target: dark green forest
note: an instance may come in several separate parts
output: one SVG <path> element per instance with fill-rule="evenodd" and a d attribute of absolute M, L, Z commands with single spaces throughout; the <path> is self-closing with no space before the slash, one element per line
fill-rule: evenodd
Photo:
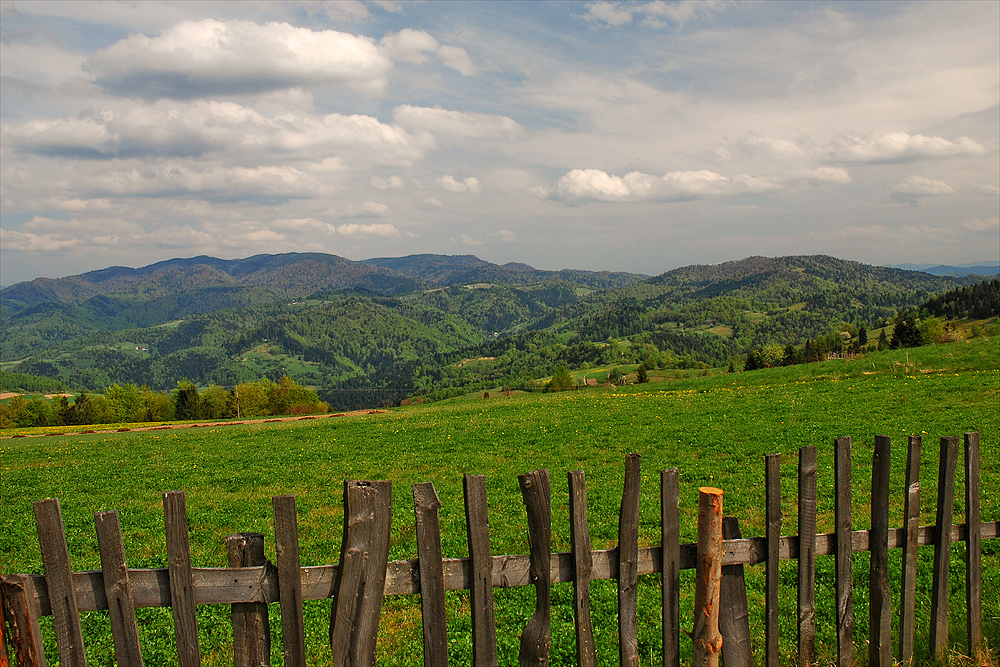
<path fill-rule="evenodd" d="M 275 383 L 286 376 L 314 390 L 335 409 L 393 404 L 414 395 L 432 399 L 498 386 L 532 389 L 559 369 L 642 364 L 644 370 L 740 367 L 798 362 L 854 346 L 870 331 L 914 327 L 932 319 L 987 318 L 995 315 L 1000 298 L 997 281 L 975 276 L 956 278 L 868 265 L 822 256 L 752 258 L 718 265 L 683 267 L 652 278 L 635 274 L 575 271 L 540 271 L 522 264 L 495 265 L 471 256 L 419 256 L 354 262 L 330 255 L 292 254 L 229 260 L 198 258 L 165 262 L 140 269 L 113 268 L 58 280 L 41 279 L 8 287 L 0 293 L 3 330 L 0 355 L 3 370 L 22 376 L 48 378 L 63 388 L 97 390 L 128 383 L 158 391 L 176 387 L 179 381 L 228 387 L 265 378 Z"/>

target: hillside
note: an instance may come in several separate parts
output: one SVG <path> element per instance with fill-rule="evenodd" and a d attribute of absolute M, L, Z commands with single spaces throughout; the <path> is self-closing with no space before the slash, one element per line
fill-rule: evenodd
<path fill-rule="evenodd" d="M 1 291 L 4 334 L 0 349 L 4 370 L 52 378 L 72 387 L 100 390 L 113 383 L 133 382 L 159 389 L 175 386 L 179 379 L 224 385 L 287 374 L 318 391 L 334 407 L 347 408 L 393 403 L 416 392 L 437 398 L 491 386 L 523 386 L 562 367 L 577 368 L 603 364 L 645 364 L 649 369 L 717 367 L 766 344 L 794 345 L 825 336 L 839 342 L 842 332 L 883 326 L 902 310 L 923 304 L 932 296 L 977 283 L 980 277 L 950 278 L 817 256 L 748 259 L 711 266 L 688 266 L 650 278 L 633 274 L 574 271 L 541 271 L 525 265 L 495 265 L 472 256 L 423 255 L 358 262 L 323 254 L 285 254 L 226 260 L 203 257 L 171 260 L 139 269 L 112 268 L 57 280 L 40 279 Z"/>

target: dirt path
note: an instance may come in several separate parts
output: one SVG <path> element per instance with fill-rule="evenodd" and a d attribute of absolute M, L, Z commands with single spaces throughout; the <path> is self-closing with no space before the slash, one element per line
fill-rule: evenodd
<path fill-rule="evenodd" d="M 220 426 L 227 426 L 323 419 L 347 416 L 378 414 L 386 414 L 389 410 L 371 409 L 320 415 L 311 415 L 284 417 L 277 417 L 231 421 L 221 421 L 175 424 L 168 424 L 153 426 L 130 427 L 113 429 L 90 429 L 75 431 L 11 435 L 7 436 L 0 436 L 1 439 L 54 436 L 70 436 L 88 434 L 111 434 L 125 432 L 134 432 L 158 430 L 166 430 Z"/>

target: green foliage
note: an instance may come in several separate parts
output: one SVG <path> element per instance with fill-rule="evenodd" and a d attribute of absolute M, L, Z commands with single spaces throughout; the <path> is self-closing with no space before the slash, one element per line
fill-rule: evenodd
<path fill-rule="evenodd" d="M 548 383 L 546 383 L 546 391 L 554 392 L 570 390 L 575 388 L 575 383 L 566 368 L 561 365 L 557 370 Z"/>
<path fill-rule="evenodd" d="M 894 321 L 892 338 L 890 340 L 889 346 L 893 349 L 917 347 L 923 344 L 923 339 L 922 334 L 918 325 L 915 311 L 912 310 L 905 313 L 900 313 Z"/>
<path fill-rule="evenodd" d="M 516 475 L 539 468 L 551 469 L 553 551 L 569 551 L 566 471 L 586 471 L 589 521 L 594 549 L 615 548 L 625 454 L 641 453 L 643 476 L 639 515 L 640 545 L 660 544 L 658 470 L 679 467 L 681 542 L 695 542 L 698 486 L 718 486 L 724 490 L 726 513 L 738 517 L 745 537 L 762 537 L 765 524 L 761 491 L 766 453 L 780 453 L 785 534 L 795 534 L 796 453 L 801 445 L 818 446 L 818 531 L 833 531 L 833 440 L 852 435 L 855 529 L 866 528 L 872 441 L 878 433 L 892 438 L 892 527 L 901 526 L 907 436 L 923 436 L 921 516 L 933 523 L 937 493 L 938 437 L 980 431 L 984 521 L 1000 518 L 1000 416 L 996 409 L 998 362 L 996 339 L 985 339 L 871 354 L 863 359 L 768 369 L 758 372 L 600 390 L 523 395 L 415 406 L 382 414 L 269 424 L 3 440 L 3 473 L 0 478 L 0 525 L 4 526 L 4 572 L 43 572 L 30 503 L 44 497 L 60 497 L 74 571 L 100 568 L 93 527 L 93 511 L 116 508 L 122 517 L 126 556 L 131 567 L 164 567 L 162 492 L 184 488 L 191 522 L 191 548 L 194 567 L 225 567 L 224 536 L 240 530 L 262 532 L 273 545 L 272 495 L 296 494 L 303 565 L 337 563 L 342 535 L 339 484 L 342 479 L 387 479 L 394 485 L 390 559 L 416 558 L 411 484 L 432 480 L 441 499 L 442 550 L 446 558 L 467 556 L 462 473 L 487 475 L 492 554 L 527 554 L 525 516 Z M 418 596 L 386 597 L 384 625 L 393 629 L 379 638 L 377 663 L 391 667 L 422 664 Z M 517 639 L 533 609 L 533 589 L 526 586 L 496 590 L 500 664 L 517 664 Z M 817 557 L 817 663 L 835 662 L 836 603 L 832 590 L 833 557 Z M 595 628 L 612 629 L 597 642 L 598 664 L 617 664 L 615 584 L 594 581 L 591 597 Z M 661 578 L 655 574 L 639 577 L 640 654 L 659 654 Z M 1000 637 L 1000 555 L 996 540 L 983 540 L 984 636 Z M 553 666 L 575 664 L 570 585 L 553 586 Z M 172 631 L 169 609 L 142 609 L 140 615 L 147 664 L 167 664 Z M 318 664 L 327 664 L 330 601 L 306 602 L 307 650 Z M 84 615 L 88 660 L 108 665 L 115 659 L 106 614 Z M 470 652 L 468 594 L 449 591 L 449 640 L 460 657 Z M 932 548 L 919 549 L 917 628 L 929 628 Z M 206 665 L 232 661 L 231 634 L 222 631 L 203 634 L 201 646 Z M 950 618 L 964 619 L 960 545 L 954 556 Z M 200 628 L 229 628 L 229 606 L 199 605 Z M 750 601 L 763 599 L 763 565 L 745 567 Z M 783 562 L 782 573 L 793 581 L 781 587 L 781 609 L 795 610 L 794 563 Z M 760 614 L 750 615 L 755 662 L 762 663 L 764 642 Z M 682 571 L 682 611 L 693 609 L 693 572 Z M 855 576 L 855 601 L 868 599 L 867 576 Z M 795 614 L 785 614 L 781 636 L 795 638 Z M 890 551 L 890 581 L 899 581 L 899 550 Z M 794 663 L 794 638 L 783 643 L 782 663 Z M 868 624 L 856 623 L 854 642 L 864 647 Z M 921 665 L 928 662 L 925 640 L 917 643 Z M 54 656 L 53 632 L 49 623 L 43 629 Z M 275 639 L 273 664 L 280 664 L 280 643 Z M 866 556 L 854 559 L 867 572 Z M 690 662 L 689 641 L 681 660 Z"/>

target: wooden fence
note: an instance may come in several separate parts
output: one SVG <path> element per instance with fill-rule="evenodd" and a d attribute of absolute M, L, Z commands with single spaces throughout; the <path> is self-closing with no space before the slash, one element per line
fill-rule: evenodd
<path fill-rule="evenodd" d="M 620 665 L 638 665 L 637 588 L 642 576 L 662 572 L 662 658 L 664 666 L 679 666 L 681 633 L 679 608 L 680 570 L 696 567 L 696 544 L 679 544 L 678 468 L 660 472 L 661 546 L 638 547 L 640 458 L 633 453 L 626 457 L 617 549 L 591 550 L 584 472 L 569 472 L 571 552 L 551 553 L 550 475 L 542 469 L 518 477 L 527 511 L 530 555 L 490 555 L 485 477 L 466 474 L 464 484 L 469 557 L 442 557 L 438 513 L 441 504 L 431 483 L 413 485 L 418 559 L 388 562 L 391 514 L 391 484 L 382 480 L 344 482 L 344 524 L 340 564 L 300 567 L 295 497 L 274 497 L 276 566 L 265 558 L 263 535 L 246 533 L 226 537 L 228 568 L 196 568 L 191 565 L 184 493 L 163 494 L 168 563 L 166 569 L 128 569 L 116 511 L 95 514 L 102 571 L 72 572 L 57 499 L 41 500 L 34 505 L 45 575 L 3 574 L 1 600 L 10 634 L 0 625 L 0 645 L 10 641 L 20 665 L 46 665 L 38 618 L 52 615 L 61 665 L 73 667 L 86 665 L 79 611 L 108 609 L 118 665 L 143 665 L 135 613 L 137 607 L 172 607 L 179 666 L 189 667 L 201 664 L 195 609 L 198 604 L 231 604 L 235 665 L 270 665 L 269 603 L 280 604 L 285 665 L 306 665 L 302 601 L 332 598 L 330 641 L 334 665 L 373 665 L 383 595 L 421 595 L 425 666 L 447 666 L 445 591 L 470 589 L 474 665 L 498 665 L 493 588 L 535 585 L 536 607 L 521 636 L 520 665 L 547 665 L 550 642 L 550 585 L 572 581 L 578 665 L 595 665 L 594 633 L 590 617 L 590 581 L 617 579 Z M 970 656 L 984 651 L 981 610 L 981 539 L 997 538 L 1000 521 L 979 521 L 979 435 L 971 432 L 964 437 L 966 523 L 953 526 L 953 505 L 959 437 L 941 438 L 936 522 L 929 526 L 919 526 L 919 474 L 921 438 L 909 437 L 903 527 L 889 528 L 889 438 L 876 436 L 873 458 L 870 530 L 852 530 L 851 438 L 835 440 L 835 533 L 816 534 L 817 462 L 815 445 L 798 450 L 798 535 L 781 537 L 779 453 L 765 459 L 766 536 L 742 539 L 736 520 L 726 520 L 720 618 L 723 658 L 727 667 L 753 665 L 742 567 L 763 564 L 766 571 L 765 652 L 767 667 L 778 666 L 778 561 L 797 558 L 797 651 L 800 666 L 816 662 L 815 566 L 817 556 L 834 555 L 839 667 L 855 664 L 852 553 L 870 551 L 869 665 L 891 666 L 888 549 L 903 549 L 896 659 L 912 660 L 917 547 L 934 545 L 929 652 L 942 658 L 948 650 L 948 574 L 952 542 L 965 541 L 967 644 Z M 0 646 L 0 667 L 7 663 L 7 647 Z"/>

